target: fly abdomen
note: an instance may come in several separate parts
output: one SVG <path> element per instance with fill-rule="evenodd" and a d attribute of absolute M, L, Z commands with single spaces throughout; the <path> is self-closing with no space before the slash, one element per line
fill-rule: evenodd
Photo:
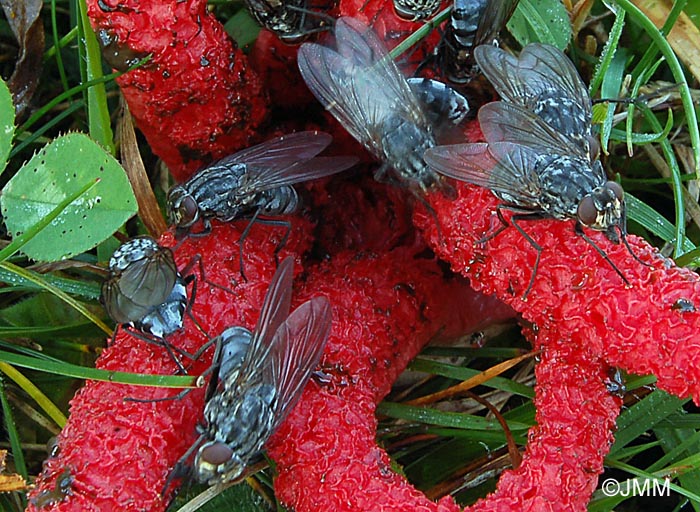
<path fill-rule="evenodd" d="M 151 311 L 137 321 L 132 322 L 133 327 L 143 332 L 149 333 L 159 338 L 165 338 L 171 334 L 181 329 L 184 324 L 184 318 L 188 303 L 188 299 L 186 285 L 184 278 L 178 275 L 175 285 L 167 299 L 162 303 L 153 307 Z"/>
<path fill-rule="evenodd" d="M 256 203 L 261 209 L 261 213 L 268 215 L 285 215 L 293 213 L 298 209 L 300 202 L 297 192 L 292 186 L 285 186 L 261 192 L 257 197 Z"/>
<path fill-rule="evenodd" d="M 449 22 L 449 33 L 458 51 L 462 49 L 469 49 L 473 47 L 476 33 L 481 15 L 485 9 L 488 0 L 455 0 L 451 15 Z"/>
<path fill-rule="evenodd" d="M 441 0 L 394 0 L 394 7 L 398 16 L 404 19 L 414 21 L 429 18 L 436 12 L 440 5 Z"/>
<path fill-rule="evenodd" d="M 379 131 L 382 135 L 383 160 L 396 171 L 404 183 L 410 186 L 418 185 L 423 192 L 434 186 L 439 180 L 436 174 L 427 166 L 422 157 L 424 151 L 436 145 L 435 139 L 432 132 L 418 126 L 412 122 L 397 116 L 388 116 Z"/>

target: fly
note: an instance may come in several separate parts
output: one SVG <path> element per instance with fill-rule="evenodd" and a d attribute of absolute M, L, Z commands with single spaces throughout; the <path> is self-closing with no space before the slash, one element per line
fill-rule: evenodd
<path fill-rule="evenodd" d="M 490 45 L 497 37 L 499 32 L 503 29 L 515 10 L 519 0 L 455 0 L 451 13 L 450 18 L 445 27 L 445 33 L 437 49 L 437 60 L 445 78 L 453 84 L 464 84 L 472 80 L 478 72 L 474 59 L 474 48 L 480 45 Z"/>
<path fill-rule="evenodd" d="M 310 34 L 328 29 L 327 16 L 307 9 L 308 0 L 245 0 L 246 5 L 252 15 L 259 24 L 274 33 L 284 42 L 290 44 L 298 43 Z"/>
<path fill-rule="evenodd" d="M 418 21 L 432 17 L 440 6 L 441 0 L 393 0 L 395 10 L 398 16 L 404 19 L 412 21 Z"/>
<path fill-rule="evenodd" d="M 257 219 L 259 215 L 272 216 L 292 214 L 300 207 L 300 200 L 292 185 L 338 173 L 351 167 L 359 160 L 355 157 L 317 157 L 332 141 L 331 135 L 317 131 L 305 131 L 276 138 L 228 156 L 197 172 L 189 180 L 170 189 L 167 195 L 167 209 L 170 222 L 175 225 L 178 234 L 189 233 L 194 225 L 200 221 L 204 228 L 196 235 L 210 232 L 212 217 L 224 222 L 247 218 L 252 219 L 238 241 L 241 246 L 249 231 L 255 221 L 287 226 L 287 233 L 275 252 L 275 256 L 283 246 L 291 228 L 289 222 Z M 242 251 L 240 257 L 241 272 L 244 278 Z"/>
<path fill-rule="evenodd" d="M 221 485 L 237 481 L 244 477 L 250 466 L 260 459 L 264 445 L 297 402 L 313 370 L 319 361 L 331 328 L 331 310 L 329 301 L 324 297 L 316 297 L 304 303 L 290 314 L 293 272 L 293 259 L 289 256 L 279 266 L 266 293 L 256 327 L 252 332 L 242 327 L 227 328 L 215 341 L 217 347 L 213 362 L 214 373 L 209 384 L 204 412 L 204 424 L 198 427 L 199 438 L 181 459 L 180 465 L 194 454 L 193 472 L 198 481 L 212 485 Z"/>
<path fill-rule="evenodd" d="M 187 285 L 195 280 L 193 274 L 184 277 L 178 270 L 172 252 L 169 248 L 158 245 L 155 240 L 147 236 L 140 236 L 128 240 L 115 251 L 110 259 L 108 278 L 102 283 L 100 300 L 108 314 L 116 323 L 127 328 L 134 334 L 139 333 L 145 335 L 144 340 L 162 344 L 179 367 L 184 372 L 182 364 L 172 351 L 172 347 L 166 340 L 169 335 L 183 328 L 185 314 L 189 311 L 190 303 L 187 292 Z"/>
<path fill-rule="evenodd" d="M 301 73 L 309 89 L 344 128 L 382 163 L 374 177 L 380 181 L 395 181 L 424 192 L 444 186 L 440 177 L 429 168 L 422 157 L 425 150 L 436 145 L 435 128 L 424 108 L 374 32 L 356 19 L 344 16 L 335 23 L 335 49 L 314 43 L 302 43 L 298 55 L 298 62 Z M 389 170 L 393 170 L 393 180 L 388 179 Z"/>
<path fill-rule="evenodd" d="M 499 205 L 498 214 L 503 226 L 485 239 L 491 239 L 508 226 L 501 214 L 502 207 L 515 211 L 510 221 L 537 251 L 533 274 L 523 298 L 527 296 L 533 284 L 542 249 L 520 226 L 517 221 L 543 218 L 576 219 L 576 233 L 583 237 L 612 267 L 627 285 L 627 279 L 602 250 L 584 233 L 584 227 L 602 231 L 609 240 L 615 243 L 622 241 L 635 258 L 626 240 L 626 214 L 623 189 L 618 183 L 608 180 L 597 156 L 597 144 L 591 133 L 591 101 L 586 89 L 571 62 L 556 48 L 541 44 L 531 44 L 524 49 L 519 60 L 492 46 L 479 46 L 474 54 L 482 71 L 506 101 L 489 103 L 480 109 L 478 118 L 487 143 L 465 144 L 436 147 L 426 152 L 426 161 L 441 174 L 490 189 L 507 204 Z"/>

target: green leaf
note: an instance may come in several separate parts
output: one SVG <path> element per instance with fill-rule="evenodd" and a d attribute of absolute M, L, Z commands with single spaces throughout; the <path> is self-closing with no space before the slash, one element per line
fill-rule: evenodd
<path fill-rule="evenodd" d="M 235 40 L 238 46 L 242 48 L 254 42 L 258 36 L 261 29 L 255 20 L 250 14 L 246 8 L 242 8 L 224 24 L 224 28 L 229 35 Z"/>
<path fill-rule="evenodd" d="M 58 261 L 89 250 L 107 238 L 120 226 L 137 211 L 136 201 L 125 173 L 117 161 L 84 134 L 74 133 L 56 138 L 25 164 L 5 187 L 0 198 L 0 205 L 9 232 L 16 237 L 35 224 L 73 192 L 96 179 L 101 179 L 87 194 L 70 204 L 57 219 L 24 245 L 22 251 L 31 258 L 42 261 Z"/>
<path fill-rule="evenodd" d="M 10 150 L 15 128 L 14 124 L 15 118 L 15 112 L 11 94 L 7 86 L 4 81 L 0 78 L 0 173 L 5 168 Z"/>
<path fill-rule="evenodd" d="M 562 50 L 567 47 L 572 36 L 571 24 L 566 9 L 560 0 L 521 0 L 513 15 L 506 26 L 511 33 L 520 44 L 524 46 L 532 42 L 539 42 L 551 44 Z"/>

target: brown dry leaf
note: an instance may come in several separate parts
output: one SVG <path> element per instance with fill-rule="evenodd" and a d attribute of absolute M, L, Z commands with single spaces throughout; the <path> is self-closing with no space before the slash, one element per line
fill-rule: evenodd
<path fill-rule="evenodd" d="M 15 37 L 19 44 L 19 54 L 14 71 L 8 83 L 8 87 L 12 93 L 16 112 L 18 117 L 25 111 L 37 87 L 42 68 L 42 63 L 44 47 L 44 31 L 43 24 L 39 16 L 42 6 L 42 0 L 0 0 L 3 10 Z"/>
<path fill-rule="evenodd" d="M 158 238 L 167 227 L 150 184 L 139 150 L 130 113 L 123 99 L 121 102 L 123 111 L 117 127 L 120 144 L 121 162 L 127 173 L 136 197 L 139 209 L 138 214 L 151 236 Z"/>
<path fill-rule="evenodd" d="M 7 492 L 27 490 L 27 484 L 23 477 L 17 474 L 5 474 L 5 461 L 7 454 L 7 450 L 0 450 L 0 492 Z"/>
<path fill-rule="evenodd" d="M 680 59 L 688 68 L 696 80 L 700 81 L 700 31 L 685 13 L 681 14 L 667 37 L 667 39 L 674 51 Z M 659 29 L 663 26 L 669 15 L 673 1 L 667 0 L 633 0 L 633 2 Z"/>

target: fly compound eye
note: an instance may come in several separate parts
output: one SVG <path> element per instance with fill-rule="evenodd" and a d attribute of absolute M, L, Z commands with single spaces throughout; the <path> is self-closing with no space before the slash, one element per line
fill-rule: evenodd
<path fill-rule="evenodd" d="M 189 195 L 185 195 L 181 200 L 174 211 L 174 220 L 176 225 L 180 227 L 187 227 L 193 224 L 197 220 L 199 211 L 197 203 L 193 197 Z"/>
<path fill-rule="evenodd" d="M 586 195 L 579 203 L 577 210 L 577 216 L 579 221 L 586 226 L 591 226 L 596 224 L 599 213 L 595 205 L 594 200 L 591 195 Z"/>
<path fill-rule="evenodd" d="M 622 187 L 616 182 L 612 181 L 606 181 L 605 188 L 613 192 L 614 196 L 621 202 L 624 198 L 624 191 Z"/>
<path fill-rule="evenodd" d="M 217 442 L 203 448 L 200 453 L 200 460 L 212 466 L 216 467 L 229 461 L 233 455 L 233 450 L 225 444 L 220 442 Z"/>

